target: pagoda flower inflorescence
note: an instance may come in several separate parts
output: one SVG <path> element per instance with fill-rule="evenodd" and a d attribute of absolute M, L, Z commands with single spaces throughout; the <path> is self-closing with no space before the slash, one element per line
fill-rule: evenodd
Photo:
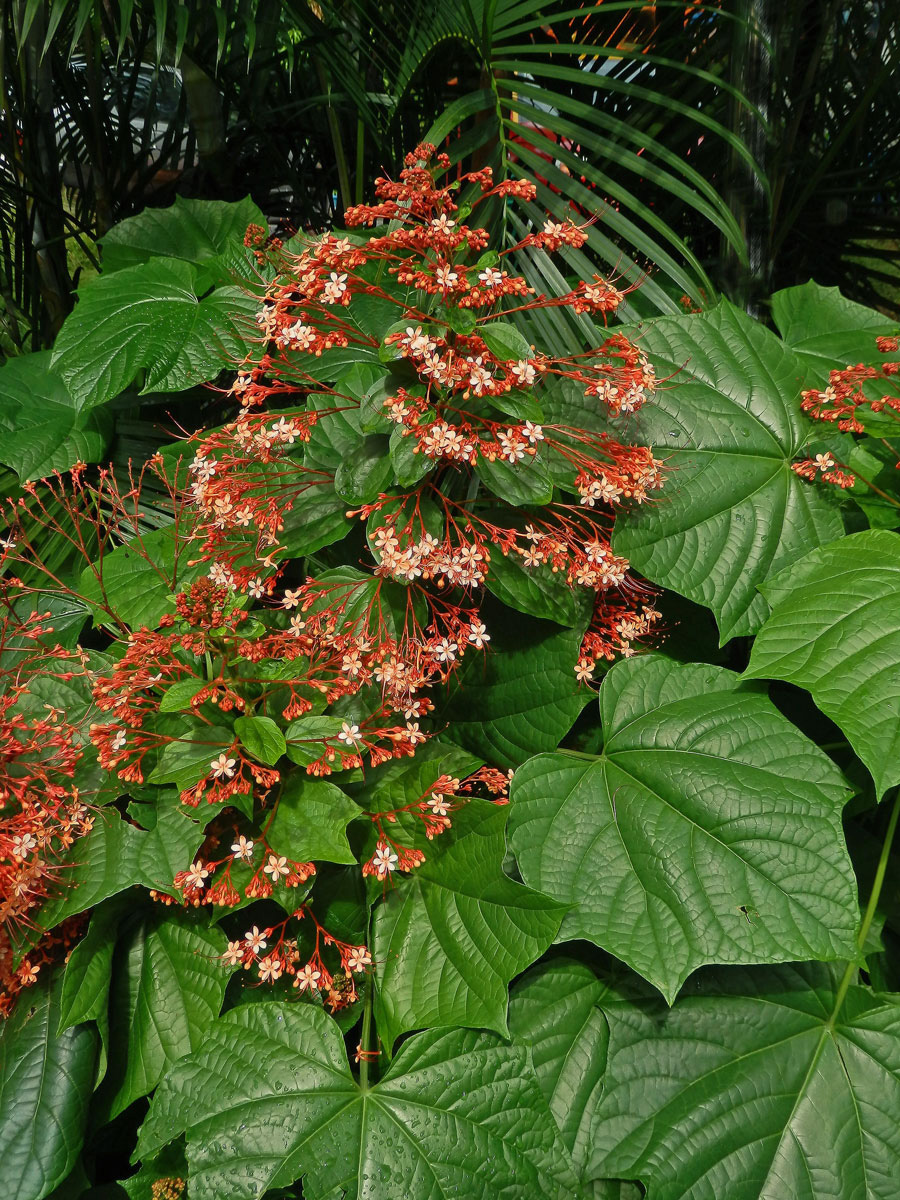
<path fill-rule="evenodd" d="M 0 672 L 0 926 L 0 1016 L 6 1016 L 18 991 L 36 981 L 43 965 L 58 958 L 80 930 L 79 923 L 70 921 L 42 937 L 39 909 L 56 885 L 67 850 L 90 830 L 95 818 L 73 781 L 82 753 L 76 730 L 66 719 L 66 714 L 50 705 L 35 705 L 28 688 L 35 675 L 64 681 L 84 673 L 82 657 L 45 642 L 53 632 L 47 614 L 34 614 L 12 631 L 7 625 L 0 635 L 0 656 L 7 664 Z M 16 955 L 17 940 L 27 938 L 28 953 Z"/>
<path fill-rule="evenodd" d="M 296 254 L 276 244 L 257 318 L 258 337 L 232 388 L 241 413 L 224 428 L 199 438 L 191 468 L 191 495 L 200 516 L 196 531 L 212 581 L 257 600 L 302 611 L 314 594 L 314 584 L 279 592 L 273 581 L 288 554 L 286 532 L 292 513 L 334 489 L 336 473 L 320 447 L 331 441 L 393 431 L 391 457 L 405 457 L 405 483 L 386 474 L 352 513 L 365 523 L 375 579 L 400 582 L 426 605 L 421 619 L 411 602 L 401 630 L 378 625 L 379 588 L 372 593 L 361 652 L 349 647 L 350 669 L 374 670 L 388 705 L 418 719 L 431 707 L 421 692 L 456 668 L 466 652 L 483 649 L 491 638 L 480 614 L 480 596 L 498 556 L 562 577 L 573 591 L 593 597 L 593 618 L 575 670 L 589 680 L 597 660 L 631 653 L 659 619 L 648 592 L 629 576 L 629 563 L 610 548 L 609 534 L 618 507 L 645 502 L 662 483 L 661 463 L 647 447 L 622 444 L 608 429 L 609 418 L 636 412 L 658 385 L 652 368 L 639 348 L 618 332 L 603 337 L 599 346 L 574 356 L 550 356 L 531 345 L 507 319 L 510 314 L 561 306 L 607 321 L 631 290 L 599 277 L 582 281 L 561 296 L 536 295 L 525 279 L 506 268 L 514 251 L 578 248 L 587 240 L 587 227 L 553 220 L 504 251 L 490 251 L 488 231 L 468 223 L 477 205 L 511 196 L 533 201 L 534 187 L 523 181 L 494 185 L 488 168 L 443 185 L 436 180 L 451 164 L 424 144 L 408 156 L 399 180 L 376 181 L 377 204 L 352 207 L 344 216 L 349 230 L 372 228 L 369 238 L 351 232 L 312 239 Z M 323 385 L 317 360 L 339 349 L 383 363 L 373 384 Z M 393 319 L 381 334 L 372 331 L 366 315 L 373 304 Z M 561 398 L 579 394 L 591 418 L 580 423 Z M 456 195 L 462 184 L 475 185 L 477 198 L 461 209 Z M 562 415 L 538 419 L 547 402 Z"/>
<path fill-rule="evenodd" d="M 514 253 L 576 251 L 588 237 L 587 226 L 550 220 L 509 249 L 492 251 L 487 230 L 469 223 L 479 205 L 535 200 L 530 183 L 494 184 L 487 168 L 441 184 L 450 162 L 425 144 L 408 157 L 398 180 L 377 180 L 377 203 L 347 210 L 347 231 L 282 245 L 250 230 L 246 241 L 259 271 L 259 309 L 224 401 L 236 405 L 225 424 L 188 438 L 193 452 L 173 474 L 167 455 L 158 452 L 138 471 L 73 471 L 26 487 L 8 513 L 2 558 L 11 597 L 31 591 L 12 572 L 23 564 L 66 594 L 40 552 L 41 533 L 64 537 L 88 560 L 80 586 L 113 642 L 88 684 L 92 701 L 81 735 L 118 798 L 168 786 L 200 833 L 171 880 L 151 893 L 161 904 L 236 909 L 250 901 L 278 901 L 289 915 L 277 925 L 256 923 L 231 940 L 223 961 L 252 972 L 257 984 L 290 986 L 337 1009 L 358 999 L 354 979 L 372 966 L 367 946 L 338 940 L 322 928 L 306 899 L 321 874 L 311 855 L 295 849 L 280 822 L 286 787 L 299 774 L 318 780 L 345 771 L 358 781 L 392 760 L 408 758 L 441 728 L 434 711 L 463 664 L 492 653 L 494 635 L 483 603 L 503 570 L 563 592 L 584 633 L 572 668 L 579 684 L 594 683 L 598 664 L 631 654 L 652 635 L 659 619 L 651 591 L 610 544 L 617 511 L 648 502 L 662 485 L 663 465 L 648 447 L 622 441 L 614 426 L 639 410 L 659 385 L 640 347 L 606 326 L 631 288 L 600 277 L 577 281 L 560 296 L 539 295 L 512 267 Z M 456 812 L 473 799 L 505 805 L 510 774 L 488 764 L 462 779 L 443 774 L 410 802 L 357 814 L 370 833 L 358 856 L 367 889 L 386 890 L 423 863 L 434 840 L 451 832 Z M 10 887 L 40 899 L 51 866 L 53 837 L 66 844 L 90 828 L 91 818 L 71 788 L 49 814 L 34 808 L 5 848 Z M 573 355 L 552 355 L 533 344 L 512 320 L 552 307 L 600 322 L 596 345 Z M 125 547 L 163 597 L 151 620 L 123 616 L 107 583 L 108 566 Z M 141 510 L 148 482 L 171 501 L 168 558 L 153 557 Z M 69 745 L 58 723 L 40 727 L 68 763 Z M 327 551 L 339 540 L 352 550 L 337 562 Z M 459 201 L 463 185 L 475 195 L 471 205 Z"/>

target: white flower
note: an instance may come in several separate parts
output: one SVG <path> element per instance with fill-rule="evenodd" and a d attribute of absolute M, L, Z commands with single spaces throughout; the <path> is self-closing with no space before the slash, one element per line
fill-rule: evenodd
<path fill-rule="evenodd" d="M 360 727 L 355 724 L 351 724 L 347 722 L 343 722 L 341 731 L 338 736 L 339 740 L 350 746 L 358 745 L 361 734 Z"/>
<path fill-rule="evenodd" d="M 219 779 L 223 778 L 230 779 L 235 775 L 235 771 L 237 764 L 235 759 L 229 757 L 223 752 L 215 759 L 211 761 L 210 766 L 211 773 L 215 779 Z"/>
<path fill-rule="evenodd" d="M 256 925 L 251 930 L 246 933 L 244 939 L 248 949 L 255 955 L 261 950 L 267 947 L 266 935 L 260 931 Z"/>
<path fill-rule="evenodd" d="M 448 664 L 454 662 L 456 658 L 458 649 L 458 645 L 447 638 L 442 638 L 436 648 L 436 655 L 439 661 Z"/>
<path fill-rule="evenodd" d="M 314 969 L 310 963 L 307 963 L 305 967 L 300 971 L 296 975 L 293 986 L 302 992 L 308 989 L 313 990 L 318 990 L 321 977 L 321 972 Z"/>
<path fill-rule="evenodd" d="M 254 842 L 248 839 L 243 835 L 240 835 L 235 843 L 231 844 L 231 850 L 235 859 L 240 860 L 251 861 L 253 856 Z"/>
<path fill-rule="evenodd" d="M 198 860 L 192 864 L 186 874 L 185 882 L 197 888 L 203 887 L 206 879 L 210 873 L 208 869 L 203 865 L 202 860 Z"/>
<path fill-rule="evenodd" d="M 258 966 L 259 976 L 263 982 L 274 982 L 283 974 L 283 965 L 280 959 L 272 953 L 259 961 Z"/>
<path fill-rule="evenodd" d="M 370 953 L 365 945 L 361 945 L 352 948 L 347 956 L 346 963 L 347 968 L 352 972 L 358 972 L 371 965 L 372 961 Z"/>
<path fill-rule="evenodd" d="M 474 622 L 469 626 L 468 641 L 477 649 L 482 649 L 486 643 L 490 641 L 490 636 L 487 632 L 484 623 Z"/>
<path fill-rule="evenodd" d="M 230 966 L 234 966 L 241 962 L 244 954 L 244 945 L 242 941 L 237 940 L 235 941 L 229 941 L 227 948 L 222 957 L 225 963 Z"/>
<path fill-rule="evenodd" d="M 280 878 L 289 874 L 290 870 L 285 856 L 279 856 L 270 853 L 267 861 L 263 869 L 265 873 L 271 876 L 273 882 L 277 882 Z"/>
<path fill-rule="evenodd" d="M 36 840 L 31 833 L 25 833 L 27 834 L 14 836 L 11 841 L 11 848 L 13 857 L 23 861 L 30 851 L 36 848 L 37 844 Z"/>

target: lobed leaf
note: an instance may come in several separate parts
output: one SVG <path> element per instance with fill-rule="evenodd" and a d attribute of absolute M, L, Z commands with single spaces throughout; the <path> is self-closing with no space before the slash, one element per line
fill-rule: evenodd
<path fill-rule="evenodd" d="M 506 1034 L 507 983 L 546 951 L 558 929 L 566 907 L 505 877 L 502 870 L 505 848 L 506 810 L 474 799 L 453 817 L 453 831 L 430 844 L 425 861 L 406 880 L 398 877 L 374 916 L 373 956 L 383 964 L 377 976 L 376 1019 L 380 1037 L 389 1048 L 402 1033 L 415 1028 L 455 1025 L 480 1026 Z"/>
<path fill-rule="evenodd" d="M 252 320 L 257 300 L 236 287 L 221 287 L 202 300 L 193 291 L 194 271 L 188 263 L 175 259 L 155 259 L 94 280 L 79 291 L 79 303 L 63 324 L 54 346 L 51 365 L 65 381 L 77 410 L 103 405 L 124 390 L 141 370 L 145 371 L 141 393 L 178 391 L 214 378 L 243 356 L 246 332 L 240 322 Z"/>
<path fill-rule="evenodd" d="M 837 768 L 760 694 L 748 690 L 733 673 L 713 666 L 681 665 L 656 655 L 624 660 L 613 667 L 602 684 L 600 704 L 605 742 L 602 755 L 543 754 L 529 761 L 515 774 L 511 791 L 510 837 L 525 883 L 576 907 L 563 920 L 562 938 L 586 937 L 631 965 L 671 1001 L 691 971 L 706 963 L 776 962 L 805 957 L 828 959 L 854 955 L 858 914 L 855 880 L 844 842 L 840 813 L 849 793 Z"/>
<path fill-rule="evenodd" d="M 861 987 L 851 987 L 841 1013 L 836 1011 L 836 980 L 827 967 L 812 965 L 710 973 L 670 1010 L 650 1002 L 604 1008 L 610 1028 L 608 1066 L 602 1099 L 593 1114 L 593 1174 L 641 1178 L 652 1200 L 785 1200 L 825 1200 L 826 1196 L 892 1200 L 900 1170 L 900 1129 L 893 1115 L 900 1109 L 900 1006 Z"/>
<path fill-rule="evenodd" d="M 339 1027 L 326 1013 L 311 1007 L 264 1003 L 234 1009 L 208 1028 L 202 1049 L 177 1063 L 160 1085 L 140 1134 L 138 1155 L 150 1156 L 182 1133 L 186 1134 L 191 1194 L 249 1200 L 302 1177 L 304 1197 L 313 1200 L 342 1195 L 348 1200 L 390 1200 L 405 1195 L 421 1200 L 440 1200 L 455 1193 L 470 1200 L 492 1200 L 501 1194 L 512 1200 L 576 1200 L 579 1192 L 524 1050 L 489 1034 L 456 1030 L 426 1032 L 407 1041 L 383 1078 L 374 1086 L 363 1088 L 351 1076 Z"/>
<path fill-rule="evenodd" d="M 273 852 L 296 861 L 323 861 L 349 864 L 357 861 L 347 841 L 346 826 L 361 814 L 359 807 L 339 788 L 325 781 L 310 779 L 297 771 L 287 776 L 280 792 L 277 809 L 268 828 L 267 840 Z"/>
<path fill-rule="evenodd" d="M 131 925 L 120 942 L 110 993 L 109 1069 L 103 1086 L 110 1119 L 125 1109 L 130 1103 L 152 1091 L 170 1065 L 200 1046 L 206 1031 L 220 1011 L 229 975 L 217 957 L 225 950 L 226 938 L 220 930 L 202 925 L 194 916 L 166 910 L 153 912 Z"/>

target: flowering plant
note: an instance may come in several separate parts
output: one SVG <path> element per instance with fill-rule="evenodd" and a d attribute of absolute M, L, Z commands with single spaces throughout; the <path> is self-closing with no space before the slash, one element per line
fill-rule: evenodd
<path fill-rule="evenodd" d="M 900 781 L 878 721 L 898 677 L 865 640 L 865 606 L 893 596 L 900 566 L 896 534 L 880 528 L 841 537 L 844 509 L 790 465 L 816 448 L 805 414 L 823 357 L 809 348 L 808 326 L 855 326 L 818 294 L 774 297 L 782 338 L 727 305 L 638 327 L 621 324 L 627 285 L 571 276 L 550 296 L 528 271 L 532 250 L 576 262 L 584 224 L 536 221 L 517 243 L 492 249 L 485 227 L 509 203 L 533 212 L 534 188 L 459 171 L 426 145 L 337 233 L 282 243 L 254 224 L 230 255 L 247 277 L 203 426 L 128 468 L 74 465 L 23 484 L 8 505 L 2 546 L 4 629 L 0 650 L 0 868 L 3 1085 L 13 1095 L 5 1166 L 35 1200 L 110 1174 L 105 1130 L 124 1130 L 114 1169 L 132 1198 L 443 1195 L 585 1197 L 639 1178 L 673 1196 L 662 1162 L 687 1143 L 709 1195 L 724 1192 L 747 1138 L 736 1095 L 747 1085 L 778 1136 L 750 1150 L 754 1180 L 802 1144 L 792 1177 L 808 1179 L 836 1153 L 826 1134 L 797 1135 L 807 1105 L 859 1129 L 867 1179 L 890 1178 L 893 1149 L 862 1126 L 896 1076 L 897 1008 L 861 984 L 891 970 L 870 940 L 900 801 L 878 845 L 874 892 L 862 920 L 839 812 L 860 775 L 862 819 L 877 822 L 877 798 Z M 749 679 L 781 679 L 810 691 L 818 708 L 803 730 L 831 718 L 848 738 L 820 749 Z M 820 1057 L 879 1039 L 884 1069 L 840 1085 L 815 1073 Z M 168 274 L 152 262 L 101 278 L 69 321 L 86 320 L 130 287 Z M 563 310 L 597 335 L 574 354 L 548 335 Z M 86 404 L 71 328 L 54 361 Z M 857 675 L 837 671 L 842 637 L 861 647 Z M 32 1124 L 48 1133 L 38 1166 L 31 1165 Z M 699 1109 L 716 1113 L 716 1132 L 695 1126 Z M 23 1082 L 65 1079 L 51 1096 Z"/>

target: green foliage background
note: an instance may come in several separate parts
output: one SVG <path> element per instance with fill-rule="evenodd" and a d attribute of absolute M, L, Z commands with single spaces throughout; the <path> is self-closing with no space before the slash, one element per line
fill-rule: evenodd
<path fill-rule="evenodd" d="M 560 208 L 585 185 L 512 140 L 525 106 L 553 102 L 544 126 L 590 150 L 585 179 L 613 197 L 610 168 L 633 169 L 634 140 L 622 133 L 636 111 L 658 154 L 654 183 L 670 200 L 662 211 L 628 193 L 566 270 L 648 256 L 659 268 L 624 316 L 668 388 L 636 418 L 635 436 L 663 452 L 672 471 L 660 501 L 618 522 L 615 545 L 662 593 L 668 635 L 656 653 L 615 664 L 594 700 L 572 682 L 579 619 L 555 594 L 512 575 L 491 583 L 505 620 L 486 668 L 471 669 L 441 712 L 447 731 L 409 764 L 391 764 L 338 802 L 306 784 L 290 810 L 330 814 L 305 852 L 333 864 L 334 919 L 362 938 L 370 903 L 378 980 L 371 1012 L 390 1059 L 380 1076 L 347 1056 L 359 1037 L 317 1008 L 250 996 L 236 1003 L 216 962 L 226 937 L 206 911 L 185 914 L 134 903 L 134 886 L 167 887 L 204 836 L 167 787 L 186 766 L 177 756 L 157 769 L 158 814 L 136 797 L 125 822 L 109 807 L 76 854 L 69 887 L 41 915 L 47 925 L 92 908 L 89 930 L 64 967 L 29 991 L 0 1033 L 0 1177 L 14 1181 L 16 1200 L 149 1199 L 155 1179 L 186 1176 L 191 1200 L 251 1197 L 569 1198 L 894 1200 L 900 1168 L 900 921 L 893 837 L 898 817 L 900 498 L 891 428 L 849 439 L 887 500 L 860 484 L 840 498 L 799 480 L 790 462 L 834 444 L 799 413 L 800 389 L 826 384 L 828 370 L 873 357 L 874 336 L 896 334 L 895 320 L 828 287 L 806 282 L 808 259 L 771 253 L 761 276 L 729 276 L 750 254 L 728 188 L 741 188 L 739 162 L 727 178 L 668 154 L 697 119 L 696 97 L 717 86 L 712 132 L 778 200 L 770 247 L 785 245 L 813 193 L 789 157 L 768 177 L 751 150 L 743 76 L 726 89 L 701 38 L 700 62 L 657 61 L 694 92 L 689 114 L 639 90 L 616 50 L 607 83 L 624 108 L 588 112 L 574 68 L 533 41 L 534 5 L 449 6 L 405 46 L 374 40 L 395 104 L 373 107 L 372 67 L 360 52 L 391 14 L 359 5 L 290 14 L 309 41 L 285 40 L 265 7 L 223 12 L 214 41 L 225 63 L 255 28 L 276 75 L 288 55 L 318 54 L 335 111 L 304 153 L 346 142 L 310 211 L 325 216 L 330 185 L 354 195 L 376 153 L 409 139 L 410 107 L 431 93 L 420 75 L 444 37 L 466 43 L 472 87 L 436 116 L 435 130 L 464 129 L 459 149 L 545 181 L 539 200 Z M 32 303 L 34 345 L 53 345 L 0 366 L 0 423 L 6 494 L 71 464 L 146 460 L 174 424 L 209 424 L 217 410 L 201 385 L 218 379 L 254 307 L 238 283 L 249 267 L 242 232 L 265 216 L 250 197 L 148 209 L 103 232 L 103 273 L 84 281 L 71 314 Z M 420 793 L 423 780 L 485 760 L 516 768 L 509 810 L 471 804 L 421 871 L 383 898 L 341 893 L 357 806 Z M 155 620 L 171 606 L 171 588 L 124 547 L 106 562 L 105 580 L 127 625 Z M 111 20 L 84 7 L 25 4 L 14 15 L 21 44 Z M 200 52 L 211 14 L 185 6 L 149 15 L 134 7 L 147 46 L 173 29 L 183 53 Z M 340 496 L 300 516 L 292 551 L 301 559 L 341 542 L 349 530 Z M 144 504 L 145 541 L 164 570 L 173 567 L 168 498 Z M 73 642 L 100 613 L 89 585 L 55 624 Z M 720 264 L 701 235 L 679 236 L 686 210 L 723 229 Z M 548 319 L 538 332 L 559 348 L 581 345 L 586 326 Z M 881 64 L 848 102 L 862 128 L 881 79 Z M 765 324 L 744 307 L 771 281 L 790 283 L 774 293 Z M 683 315 L 674 302 L 680 289 L 710 300 L 705 312 Z M 840 52 L 823 21 L 814 44 L 819 65 Z M 75 713 L 88 699 L 50 691 L 35 698 Z M 45 548 L 62 573 L 75 569 L 63 538 Z M 878 282 L 849 271 L 841 280 L 856 299 Z M 314 88 L 294 114 L 324 110 Z M 748 29 L 747 13 L 730 21 L 735 39 Z M 773 56 L 769 87 L 788 70 Z"/>

